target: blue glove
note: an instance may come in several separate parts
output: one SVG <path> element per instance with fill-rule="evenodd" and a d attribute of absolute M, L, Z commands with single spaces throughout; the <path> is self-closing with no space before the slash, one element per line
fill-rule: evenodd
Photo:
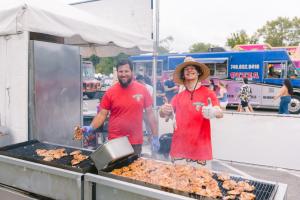
<path fill-rule="evenodd" d="M 94 128 L 91 126 L 83 126 L 82 129 L 83 135 L 85 138 L 91 136 L 89 135 L 93 134 Z"/>
<path fill-rule="evenodd" d="M 160 146 L 159 137 L 155 135 L 156 136 L 152 136 L 151 145 L 151 147 L 153 152 L 158 152 L 160 148 Z"/>

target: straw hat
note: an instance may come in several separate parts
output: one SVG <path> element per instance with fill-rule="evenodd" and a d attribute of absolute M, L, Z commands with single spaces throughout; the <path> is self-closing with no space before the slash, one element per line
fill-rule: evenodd
<path fill-rule="evenodd" d="M 176 67 L 176 68 L 173 75 L 173 81 L 176 83 L 180 84 L 184 84 L 183 76 L 182 78 L 181 75 L 181 71 L 187 66 L 191 65 L 199 68 L 202 73 L 200 73 L 199 77 L 199 81 L 206 79 L 210 74 L 210 70 L 209 69 L 205 64 L 197 62 L 196 60 L 191 57 L 185 57 L 184 62 Z"/>

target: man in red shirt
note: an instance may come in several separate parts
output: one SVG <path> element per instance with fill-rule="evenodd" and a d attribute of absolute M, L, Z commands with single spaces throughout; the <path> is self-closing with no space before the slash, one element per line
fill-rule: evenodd
<path fill-rule="evenodd" d="M 152 108 L 152 99 L 145 86 L 133 80 L 133 70 L 132 63 L 128 60 L 122 60 L 117 65 L 117 72 L 118 82 L 109 89 L 106 92 L 102 99 L 100 106 L 101 110 L 95 117 L 90 125 L 83 127 L 84 134 L 88 134 L 98 127 L 100 127 L 104 122 L 110 112 L 108 127 L 108 140 L 124 136 L 127 136 L 136 154 L 140 154 L 142 150 L 143 138 L 142 124 L 143 118 L 143 112 L 145 109 L 145 113 L 149 120 L 149 124 L 152 134 L 152 147 L 154 151 L 158 151 L 159 145 L 156 120 Z"/>
<path fill-rule="evenodd" d="M 209 68 L 205 65 L 196 61 L 190 57 L 187 57 L 181 65 L 177 66 L 174 72 L 174 82 L 185 86 L 185 90 L 174 96 L 170 104 L 165 104 L 160 108 L 160 117 L 174 117 L 172 116 L 175 112 L 176 123 L 173 136 L 170 155 L 173 161 L 184 160 L 188 163 L 192 161 L 202 165 L 206 165 L 207 161 L 212 160 L 212 151 L 211 138 L 210 119 L 215 117 L 218 118 L 224 117 L 221 109 L 220 109 L 218 100 L 214 92 L 206 87 L 201 85 L 201 80 L 206 79 L 209 75 Z"/>

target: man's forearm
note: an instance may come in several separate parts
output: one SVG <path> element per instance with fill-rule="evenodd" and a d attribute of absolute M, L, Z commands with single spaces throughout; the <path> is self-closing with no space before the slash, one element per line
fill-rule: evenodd
<path fill-rule="evenodd" d="M 147 117 L 149 122 L 150 130 L 151 128 L 152 135 L 158 135 L 158 131 L 157 122 L 156 120 L 153 112 L 152 109 L 150 111 L 149 109 L 145 112 L 147 113 Z"/>
<path fill-rule="evenodd" d="M 98 113 L 92 121 L 90 125 L 95 129 L 103 125 L 103 124 L 105 120 L 107 115 L 106 112 L 99 111 L 101 112 L 99 113 Z"/>

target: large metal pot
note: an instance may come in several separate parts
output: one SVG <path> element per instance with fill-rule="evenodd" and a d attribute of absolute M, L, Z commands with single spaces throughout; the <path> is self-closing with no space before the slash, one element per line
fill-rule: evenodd
<path fill-rule="evenodd" d="M 134 151 L 127 137 L 125 136 L 126 137 L 122 137 L 111 140 L 105 143 L 94 151 L 90 156 L 91 158 L 94 162 L 97 169 L 99 170 L 103 169 L 109 165 L 109 164 L 114 162 L 120 159 L 133 154 L 135 152 Z"/>

